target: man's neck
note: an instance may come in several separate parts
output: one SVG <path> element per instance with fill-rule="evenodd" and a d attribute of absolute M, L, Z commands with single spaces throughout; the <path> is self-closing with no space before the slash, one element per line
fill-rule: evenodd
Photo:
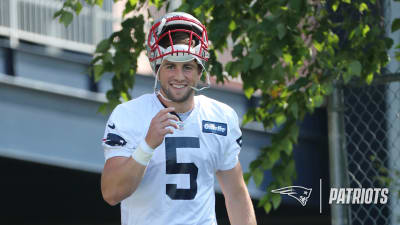
<path fill-rule="evenodd" d="M 158 98 L 163 105 L 167 107 L 174 107 L 176 113 L 184 113 L 190 111 L 194 108 L 194 96 L 189 97 L 187 101 L 183 102 L 178 102 L 168 101 L 163 98 L 160 94 L 163 94 L 161 93 L 157 95 Z"/>

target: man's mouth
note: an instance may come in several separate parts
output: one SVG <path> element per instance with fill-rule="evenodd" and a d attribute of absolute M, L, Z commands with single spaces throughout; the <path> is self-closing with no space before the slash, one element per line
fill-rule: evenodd
<path fill-rule="evenodd" d="M 185 88 L 187 85 L 183 84 L 171 84 L 172 87 L 179 89 Z"/>

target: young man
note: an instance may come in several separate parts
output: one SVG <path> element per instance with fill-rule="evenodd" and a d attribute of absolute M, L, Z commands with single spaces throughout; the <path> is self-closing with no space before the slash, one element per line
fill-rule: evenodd
<path fill-rule="evenodd" d="M 149 33 L 148 42 L 148 56 L 156 76 L 155 87 L 160 83 L 160 90 L 152 94 L 146 94 L 116 107 L 109 119 L 106 129 L 103 143 L 106 161 L 102 175 L 101 186 L 103 197 L 111 206 L 121 202 L 121 219 L 123 225 L 184 225 L 216 225 L 214 182 L 215 174 L 223 192 L 231 224 L 244 225 L 255 225 L 256 221 L 252 203 L 246 186 L 243 180 L 242 171 L 238 158 L 241 147 L 241 133 L 237 116 L 233 109 L 222 103 L 204 96 L 193 96 L 204 70 L 204 64 L 208 57 L 208 42 L 206 29 L 197 19 L 186 13 L 173 12 L 167 14 L 154 23 Z"/>

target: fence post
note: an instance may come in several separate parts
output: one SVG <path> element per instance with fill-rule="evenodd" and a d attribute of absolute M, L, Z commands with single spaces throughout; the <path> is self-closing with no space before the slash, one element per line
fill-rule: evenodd
<path fill-rule="evenodd" d="M 330 179 L 331 187 L 344 188 L 349 187 L 349 183 L 347 173 L 347 158 L 345 146 L 344 125 L 343 110 L 344 112 L 343 99 L 343 92 L 342 88 L 335 83 L 333 91 L 329 98 L 328 105 L 328 125 L 329 147 Z M 350 225 L 350 214 L 348 205 L 344 205 L 331 204 L 331 217 L 332 225 Z"/>
<path fill-rule="evenodd" d="M 103 32 L 102 28 L 103 22 L 102 9 L 99 7 L 96 6 L 91 8 L 92 12 L 92 42 L 91 44 L 95 46 L 103 39 Z"/>
<path fill-rule="evenodd" d="M 17 48 L 19 44 L 18 29 L 18 16 L 19 18 L 18 11 L 18 6 L 19 0 L 9 1 L 9 10 L 10 34 L 10 44 L 11 48 Z"/>

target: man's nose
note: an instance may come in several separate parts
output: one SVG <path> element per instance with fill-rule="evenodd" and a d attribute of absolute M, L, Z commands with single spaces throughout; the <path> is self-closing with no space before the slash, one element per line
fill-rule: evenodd
<path fill-rule="evenodd" d="M 175 78 L 179 80 L 183 80 L 185 79 L 184 70 L 183 72 L 183 67 L 179 66 L 178 65 L 176 72 L 177 70 Z"/>

